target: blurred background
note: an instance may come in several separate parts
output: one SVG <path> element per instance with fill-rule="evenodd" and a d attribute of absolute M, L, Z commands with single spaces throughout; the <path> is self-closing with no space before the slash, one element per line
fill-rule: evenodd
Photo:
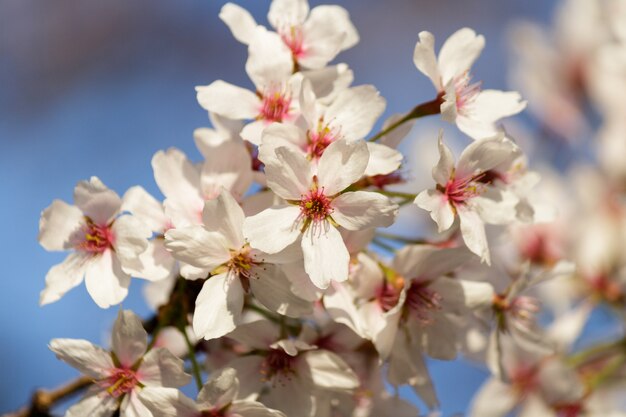
<path fill-rule="evenodd" d="M 119 307 L 101 311 L 93 302 L 82 285 L 69 292 L 60 302 L 40 308 L 37 303 L 47 270 L 66 255 L 47 252 L 37 244 L 39 213 L 56 198 L 71 202 L 73 189 L 78 181 L 95 175 L 121 195 L 129 186 L 140 185 L 159 197 L 149 162 L 156 151 L 176 145 L 193 159 L 200 160 L 192 140 L 193 129 L 209 124 L 206 112 L 196 103 L 194 88 L 220 78 L 241 86 L 253 87 L 244 70 L 247 48 L 235 41 L 217 15 L 225 1 L 159 0 L 0 0 L 0 218 L 3 224 L 0 242 L 1 274 L 0 331 L 0 414 L 17 408 L 26 403 L 37 387 L 52 388 L 76 376 L 75 370 L 56 359 L 46 346 L 55 337 L 84 338 L 102 345 Z M 549 23 L 555 1 L 447 0 L 338 0 L 347 9 L 362 38 L 359 44 L 338 57 L 355 70 L 355 84 L 373 83 L 388 101 L 387 115 L 405 111 L 433 97 L 432 84 L 413 66 L 412 55 L 419 30 L 428 30 L 436 34 L 438 49 L 448 35 L 466 25 L 485 35 L 488 44 L 473 70 L 475 79 L 484 81 L 485 88 L 507 89 L 507 28 L 515 19 Z M 432 372 L 446 416 L 465 411 L 472 396 L 488 373 L 469 364 L 432 362 Z M 142 283 L 133 279 L 130 295 L 121 305 L 147 317 L 149 311 L 138 290 Z M 269 0 L 237 1 L 251 12 L 260 24 L 265 24 Z M 313 0 L 311 6 L 323 3 Z M 414 398 L 409 391 L 402 394 Z"/>

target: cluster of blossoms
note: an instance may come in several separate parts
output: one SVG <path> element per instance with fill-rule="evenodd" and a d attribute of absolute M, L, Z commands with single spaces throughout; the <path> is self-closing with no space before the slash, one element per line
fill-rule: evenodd
<path fill-rule="evenodd" d="M 65 260 L 49 270 L 39 303 L 53 303 L 84 280 L 89 294 L 102 309 L 119 304 L 127 297 L 131 276 L 148 280 L 145 295 L 157 314 L 144 323 L 130 311 L 121 311 L 112 331 L 110 352 L 83 340 L 54 339 L 50 350 L 93 381 L 84 398 L 68 409 L 66 416 L 170 417 L 308 417 L 418 416 L 420 409 L 397 396 L 397 387 L 410 385 L 431 413 L 441 406 L 428 370 L 428 359 L 451 360 L 461 356 L 484 365 L 493 375 L 477 393 L 469 414 L 474 417 L 505 417 L 514 409 L 525 417 L 626 417 L 618 402 L 626 365 L 626 342 L 621 338 L 588 350 L 572 350 L 591 311 L 600 306 L 625 316 L 626 292 L 626 200 L 624 94 L 614 94 L 619 87 L 626 93 L 626 7 L 619 1 L 568 0 L 560 17 L 566 43 L 548 49 L 535 28 L 520 28 L 533 53 L 521 56 L 519 87 L 531 99 L 531 106 L 558 135 L 567 135 L 574 122 L 584 125 L 582 99 L 590 97 L 604 116 L 597 143 L 599 167 L 577 168 L 576 194 L 555 171 L 540 183 L 517 140 L 503 130 L 501 119 L 521 112 L 527 105 L 519 93 L 485 89 L 471 79 L 470 70 L 484 47 L 484 37 L 467 28 L 456 31 L 436 50 L 433 34 L 420 31 L 413 57 L 416 68 L 433 82 L 432 100 L 384 122 L 381 132 L 371 133 L 387 104 L 373 85 L 352 86 L 353 73 L 345 63 L 328 65 L 360 39 L 345 9 L 335 6 L 309 7 L 306 0 L 273 0 L 268 15 L 270 29 L 258 24 L 246 10 L 229 2 L 219 16 L 249 51 L 245 69 L 256 89 L 251 91 L 220 80 L 196 88 L 198 103 L 207 111 L 213 127 L 196 129 L 194 138 L 203 160 L 197 164 L 176 148 L 158 152 L 152 160 L 155 181 L 165 198 L 162 202 L 137 185 L 121 197 L 94 177 L 75 186 L 74 205 L 57 200 L 41 214 L 39 241 L 46 250 L 72 251 Z M 407 165 L 398 149 L 414 119 L 439 114 L 469 138 L 456 159 L 442 134 L 429 140 L 438 145 L 439 157 L 432 165 L 432 187 L 412 190 Z M 436 225 L 424 239 L 381 231 L 404 218 Z M 187 360 L 200 393 L 194 401 L 177 390 L 193 379 L 183 368 Z M 582 44 L 570 32 L 580 19 L 589 20 Z M 545 303 L 553 314 L 538 317 Z M 611 19 L 599 26 L 591 19 Z"/>

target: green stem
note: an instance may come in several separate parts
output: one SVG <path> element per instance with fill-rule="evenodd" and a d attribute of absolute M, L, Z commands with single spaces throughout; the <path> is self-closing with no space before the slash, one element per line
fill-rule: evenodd
<path fill-rule="evenodd" d="M 619 340 L 592 346 L 589 348 L 571 355 L 567 359 L 568 364 L 573 367 L 578 367 L 607 353 L 611 353 L 616 349 L 622 347 L 626 348 L 626 338 L 624 338 Z"/>
<path fill-rule="evenodd" d="M 414 239 L 400 236 L 393 234 L 381 232 L 377 232 L 376 237 L 392 240 L 393 240 L 404 243 L 413 244 L 424 244 L 429 243 L 424 239 Z"/>
<path fill-rule="evenodd" d="M 613 376 L 617 372 L 620 370 L 626 361 L 626 357 L 624 353 L 622 353 L 617 356 L 613 358 L 603 367 L 601 371 L 592 378 L 589 382 L 589 387 L 592 392 L 594 390 L 605 381 Z"/>
<path fill-rule="evenodd" d="M 394 191 L 382 190 L 375 190 L 375 193 L 376 192 L 389 197 L 397 197 L 412 201 L 416 198 L 417 194 L 398 192 Z"/>
<path fill-rule="evenodd" d="M 387 244 L 376 238 L 375 237 L 372 241 L 372 243 L 392 253 L 396 252 L 396 248 L 392 247 L 393 246 Z"/>
<path fill-rule="evenodd" d="M 429 102 L 423 103 L 416 106 L 408 113 L 400 119 L 390 125 L 369 139 L 367 140 L 370 142 L 374 142 L 397 128 L 408 121 L 414 119 L 430 115 L 439 114 L 442 101 L 443 101 L 442 96 L 438 96 L 437 98 Z"/>
<path fill-rule="evenodd" d="M 179 328 L 178 330 L 182 333 L 188 349 L 190 362 L 191 362 L 193 374 L 197 387 L 199 391 L 201 390 L 203 385 L 201 375 L 200 367 L 197 361 L 195 354 L 195 348 L 191 342 L 185 328 Z"/>

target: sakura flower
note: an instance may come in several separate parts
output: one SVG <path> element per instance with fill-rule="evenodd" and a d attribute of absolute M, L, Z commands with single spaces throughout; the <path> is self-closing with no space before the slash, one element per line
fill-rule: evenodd
<path fill-rule="evenodd" d="M 515 208 L 519 201 L 518 197 L 506 187 L 509 168 L 520 154 L 520 149 L 511 141 L 501 136 L 474 142 L 463 151 L 456 166 L 451 151 L 443 142 L 441 134 L 439 140 L 440 160 L 431 173 L 437 184 L 436 188 L 423 191 L 416 197 L 414 203 L 420 207 L 430 212 L 431 217 L 437 224 L 440 233 L 449 229 L 458 217 L 463 239 L 468 248 L 485 262 L 490 264 L 490 256 L 483 223 L 500 224 L 512 223 L 516 215 Z M 497 187 L 499 182 L 503 182 L 505 187 Z"/>
<path fill-rule="evenodd" d="M 51 251 L 74 250 L 63 262 L 51 268 L 46 277 L 46 287 L 41 293 L 40 304 L 44 305 L 58 300 L 68 291 L 81 283 L 84 277 L 88 293 L 100 308 L 106 308 L 119 303 L 127 296 L 131 275 L 138 270 L 136 258 L 146 250 L 151 233 L 149 229 L 135 217 L 121 213 L 122 199 L 113 191 L 109 189 L 95 176 L 88 181 L 82 181 L 75 187 L 74 196 L 75 205 L 70 205 L 57 199 L 42 213 L 39 226 L 39 242 L 46 249 Z"/>
<path fill-rule="evenodd" d="M 112 416 L 119 408 L 121 417 L 152 416 L 138 397 L 140 391 L 147 391 L 156 387 L 177 387 L 186 385 L 192 377 L 184 373 L 182 360 L 177 358 L 164 348 L 155 348 L 147 351 L 147 334 L 137 316 L 130 311 L 120 311 L 112 331 L 112 348 L 111 353 L 85 340 L 69 339 L 55 339 L 51 341 L 50 348 L 58 358 L 71 365 L 93 380 L 93 384 L 84 398 L 68 410 L 64 417 L 82 417 L 86 416 L 101 417 Z"/>
<path fill-rule="evenodd" d="M 443 45 L 437 58 L 434 49 L 434 37 L 431 33 L 424 31 L 419 33 L 419 39 L 414 50 L 414 62 L 418 70 L 428 77 L 436 88 L 438 94 L 444 98 L 441 107 L 442 118 L 446 121 L 456 124 L 459 129 L 474 139 L 480 139 L 493 136 L 499 132 L 495 124 L 501 118 L 514 115 L 522 111 L 526 105 L 517 92 L 504 92 L 497 90 L 481 90 L 481 83 L 471 83 L 470 68 L 481 52 L 484 46 L 484 37 L 475 33 L 472 29 L 463 28 L 451 35 Z"/>
<path fill-rule="evenodd" d="M 317 169 L 300 154 L 287 147 L 280 147 L 275 150 L 275 157 L 265 161 L 268 186 L 279 196 L 286 200 L 287 204 L 271 208 L 246 219 L 244 226 L 244 234 L 252 247 L 271 254 L 279 252 L 302 236 L 300 243 L 304 257 L 304 267 L 312 282 L 319 288 L 327 288 L 331 280 L 342 281 L 348 278 L 349 253 L 337 227 L 342 226 L 349 230 L 359 230 L 376 227 L 386 227 L 392 223 L 398 207 L 386 197 L 376 193 L 360 191 L 342 192 L 349 186 L 363 176 L 368 162 L 368 150 L 364 142 L 336 141 L 329 145 L 317 164 Z"/>
<path fill-rule="evenodd" d="M 272 27 L 276 30 L 282 41 L 291 53 L 293 60 L 299 67 L 310 68 L 322 68 L 340 52 L 350 48 L 358 42 L 359 38 L 358 34 L 351 22 L 348 13 L 344 8 L 333 5 L 323 5 L 315 7 L 309 11 L 308 0 L 273 0 L 269 9 L 268 19 Z M 232 3 L 226 3 L 220 13 L 220 17 L 229 27 L 237 40 L 248 45 L 255 41 L 255 30 L 257 25 L 252 16 L 244 9 Z"/>
<path fill-rule="evenodd" d="M 194 401 L 175 389 L 165 388 L 145 390 L 140 394 L 140 398 L 145 405 L 152 413 L 154 417 L 202 417 L 206 416 L 219 417 L 286 417 L 282 412 L 270 409 L 258 402 L 247 400 L 238 400 L 237 396 L 239 388 L 239 383 L 234 369 L 227 368 L 219 372 L 215 373 L 199 392 L 197 401 Z"/>
<path fill-rule="evenodd" d="M 196 334 L 207 339 L 220 337 L 233 330 L 241 321 L 245 293 L 252 293 L 264 306 L 273 311 L 295 317 L 299 317 L 309 311 L 310 304 L 292 293 L 289 288 L 291 284 L 283 272 L 275 263 L 286 262 L 294 262 L 290 253 L 284 254 L 268 255 L 250 247 L 243 237 L 242 230 L 245 216 L 242 209 L 227 191 L 223 191 L 218 197 L 207 202 L 203 214 L 204 226 L 194 226 L 169 230 L 165 236 L 165 245 L 172 253 L 174 257 L 204 271 L 205 275 L 212 275 L 204 284 L 196 300 L 196 306 L 193 321 L 193 329 Z"/>

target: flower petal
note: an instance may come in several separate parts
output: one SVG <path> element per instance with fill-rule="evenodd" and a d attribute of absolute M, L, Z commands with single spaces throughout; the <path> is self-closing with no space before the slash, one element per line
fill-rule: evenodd
<path fill-rule="evenodd" d="M 146 351 L 147 347 L 147 333 L 138 317 L 131 310 L 120 310 L 112 331 L 112 350 L 115 354 L 121 365 L 129 368 L 133 366 L 139 358 L 141 358 Z"/>
<path fill-rule="evenodd" d="M 52 267 L 48 272 L 45 279 L 46 287 L 40 294 L 40 298 L 39 302 L 41 306 L 57 301 L 68 291 L 81 283 L 85 274 L 89 263 L 93 259 L 90 255 L 78 252 L 75 252 L 68 255 L 63 262 Z"/>
<path fill-rule="evenodd" d="M 184 373 L 184 361 L 177 357 L 165 348 L 152 348 L 144 357 L 137 371 L 137 378 L 143 384 L 149 387 L 179 387 L 188 384 L 191 380 L 191 375 Z"/>
<path fill-rule="evenodd" d="M 332 217 L 338 224 L 349 230 L 360 230 L 375 227 L 387 227 L 392 224 L 398 212 L 398 205 L 394 203 L 387 197 L 379 193 L 362 191 L 343 193 L 332 201 L 333 212 Z"/>
<path fill-rule="evenodd" d="M 212 232 L 217 232 L 224 236 L 230 249 L 239 249 L 244 243 L 242 228 L 245 217 L 242 209 L 229 191 L 223 190 L 217 197 L 206 202 L 203 212 L 203 221 L 206 229 Z"/>
<path fill-rule="evenodd" d="M 142 253 L 148 248 L 148 238 L 152 237 L 152 232 L 148 226 L 143 222 L 131 215 L 122 215 L 114 221 L 112 228 L 115 238 L 113 245 L 116 254 L 123 266 L 127 261 L 132 262 Z"/>
<path fill-rule="evenodd" d="M 348 277 L 348 269 L 350 256 L 339 232 L 335 227 L 327 223 L 319 226 L 321 230 L 317 230 L 313 227 L 309 227 L 303 237 L 301 242 L 304 258 L 304 267 L 311 280 L 318 288 L 323 289 L 327 288 L 332 280 L 340 282 L 345 281 Z"/>
<path fill-rule="evenodd" d="M 197 86 L 196 89 L 198 102 L 204 109 L 222 116 L 236 120 L 253 119 L 259 114 L 261 106 L 260 100 L 253 92 L 243 88 L 232 85 L 221 80 L 217 80 L 207 86 Z"/>
<path fill-rule="evenodd" d="M 300 200 L 303 194 L 307 193 L 312 182 L 311 164 L 306 159 L 302 152 L 298 152 L 290 147 L 281 147 L 275 149 L 274 154 L 276 158 L 269 158 L 261 161 L 265 163 L 265 170 L 267 181 L 267 185 L 277 194 L 281 197 L 287 200 Z"/>
<path fill-rule="evenodd" d="M 87 376 L 94 379 L 101 379 L 110 375 L 109 370 L 116 368 L 109 352 L 98 346 L 96 346 L 86 340 L 76 339 L 53 339 L 50 343 L 49 347 L 55 354 L 57 358 L 65 362 Z"/>
<path fill-rule="evenodd" d="M 462 28 L 450 36 L 443 45 L 440 51 L 438 59 L 438 64 L 441 75 L 441 81 L 444 86 L 457 76 L 469 70 L 484 48 L 485 41 L 483 35 L 477 35 L 472 29 L 466 28 Z"/>
<path fill-rule="evenodd" d="M 438 65 L 435 54 L 434 47 L 434 36 L 429 32 L 423 31 L 418 34 L 419 38 L 414 50 L 413 60 L 417 69 L 429 78 L 439 93 L 442 89 L 441 78 Z"/>
<path fill-rule="evenodd" d="M 374 125 L 385 109 L 386 103 L 385 99 L 381 97 L 377 89 L 371 85 L 365 85 L 343 90 L 329 107 L 325 113 L 324 119 L 330 124 L 341 132 L 341 136 L 349 141 L 364 138 L 371 130 Z"/>
<path fill-rule="evenodd" d="M 303 355 L 311 370 L 311 374 L 314 384 L 318 387 L 335 390 L 349 390 L 357 388 L 360 384 L 358 379 L 354 372 L 337 354 L 324 350 L 312 350 Z"/>
<path fill-rule="evenodd" d="M 118 259 L 111 250 L 107 250 L 100 255 L 96 256 L 92 262 L 87 266 L 85 281 L 88 292 L 97 305 L 102 308 L 106 308 L 118 304 L 125 299 L 128 293 L 128 288 L 130 284 L 130 276 L 124 272 Z"/>
<path fill-rule="evenodd" d="M 70 407 L 65 414 L 65 417 L 82 417 L 86 416 L 95 417 L 111 417 L 119 407 L 119 403 L 117 399 L 107 393 L 107 392 L 103 390 L 86 396 L 77 403 Z"/>
<path fill-rule="evenodd" d="M 165 197 L 172 203 L 186 207 L 195 207 L 202 198 L 200 195 L 200 176 L 199 171 L 187 158 L 183 152 L 175 148 L 171 148 L 166 151 L 158 151 L 153 157 L 151 163 L 154 173 L 155 180 L 159 188 Z"/>
<path fill-rule="evenodd" d="M 326 195 L 332 196 L 342 191 L 346 188 L 360 179 L 363 175 L 367 166 L 369 158 L 369 153 L 365 141 L 355 141 L 349 142 L 345 140 L 338 140 L 328 145 L 319 161 L 317 174 L 319 186 L 324 188 Z"/>
<path fill-rule="evenodd" d="M 171 252 L 173 257 L 195 267 L 211 270 L 221 265 L 230 259 L 230 255 L 228 241 L 221 233 L 207 231 L 203 226 L 191 226 L 186 228 L 176 229 L 171 229 L 165 233 L 165 246 Z"/>
<path fill-rule="evenodd" d="M 305 20 L 309 12 L 309 5 L 307 0 L 273 0 L 268 13 L 268 20 L 272 26 L 276 29 L 288 28 L 294 26 L 300 26 Z"/>
<path fill-rule="evenodd" d="M 73 237 L 78 231 L 79 233 L 84 222 L 83 214 L 79 208 L 68 204 L 60 200 L 54 200 L 52 204 L 42 212 L 39 224 L 39 232 L 38 239 L 40 244 L 48 251 L 58 251 L 70 249 L 74 246 Z"/>
<path fill-rule="evenodd" d="M 301 211 L 299 207 L 283 205 L 267 209 L 256 215 L 245 219 L 243 229 L 244 236 L 249 241 L 251 246 L 264 252 L 271 254 L 279 252 L 295 241 L 300 235 L 300 230 L 298 226 L 297 221 Z"/>
<path fill-rule="evenodd" d="M 239 385 L 236 369 L 231 368 L 227 368 L 220 371 L 213 373 L 210 378 L 198 394 L 198 402 L 200 406 L 211 408 L 221 409 L 226 407 L 236 399 Z"/>
<path fill-rule="evenodd" d="M 415 198 L 414 203 L 419 207 L 430 212 L 430 216 L 438 226 L 438 232 L 440 233 L 448 229 L 453 225 L 455 217 L 455 212 L 444 194 L 434 189 L 421 191 Z"/>
<path fill-rule="evenodd" d="M 134 186 L 127 190 L 122 199 L 122 206 L 120 211 L 125 212 L 130 212 L 134 217 L 147 225 L 152 232 L 162 233 L 167 225 L 169 220 L 164 212 L 162 203 L 158 201 L 141 186 Z"/>
<path fill-rule="evenodd" d="M 106 225 L 118 213 L 121 206 L 121 199 L 115 192 L 107 188 L 98 178 L 94 176 L 88 181 L 82 181 L 78 183 L 74 190 L 74 200 L 76 205 L 81 211 L 98 225 Z"/>
<path fill-rule="evenodd" d="M 286 315 L 290 317 L 298 318 L 312 313 L 312 303 L 297 296 L 291 291 L 291 283 L 281 268 L 275 265 L 269 264 L 262 264 L 262 266 L 254 267 L 251 272 L 255 277 L 250 280 L 250 286 L 255 298 L 268 309 L 279 314 Z"/>
<path fill-rule="evenodd" d="M 263 91 L 277 84 L 281 85 L 287 81 L 292 74 L 293 68 L 293 63 L 291 51 L 277 33 L 269 31 L 261 26 L 256 26 L 253 38 L 248 48 L 248 57 L 245 67 L 247 73 L 254 83 L 258 91 Z M 223 115 L 233 118 L 233 116 Z"/>
<path fill-rule="evenodd" d="M 235 39 L 244 44 L 250 44 L 254 36 L 254 32 L 256 28 L 257 24 L 255 20 L 247 10 L 233 3 L 226 3 L 222 8 L 219 14 L 219 18 L 229 27 Z"/>
<path fill-rule="evenodd" d="M 486 236 L 484 224 L 477 212 L 464 208 L 457 211 L 460 221 L 460 228 L 463 239 L 468 248 L 472 252 L 480 257 L 482 262 L 490 264 L 490 254 Z"/>
<path fill-rule="evenodd" d="M 234 279 L 229 282 L 226 274 L 221 274 L 211 277 L 205 282 L 196 300 L 196 306 L 193 319 L 193 329 L 196 335 L 208 340 L 220 337 L 234 330 L 239 323 L 240 325 L 244 301 L 244 292 L 239 279 Z"/>
<path fill-rule="evenodd" d="M 194 401 L 186 396 L 178 390 L 173 388 L 151 387 L 142 390 L 138 395 L 143 404 L 148 408 L 154 417 L 198 417 L 199 413 L 198 407 Z"/>

